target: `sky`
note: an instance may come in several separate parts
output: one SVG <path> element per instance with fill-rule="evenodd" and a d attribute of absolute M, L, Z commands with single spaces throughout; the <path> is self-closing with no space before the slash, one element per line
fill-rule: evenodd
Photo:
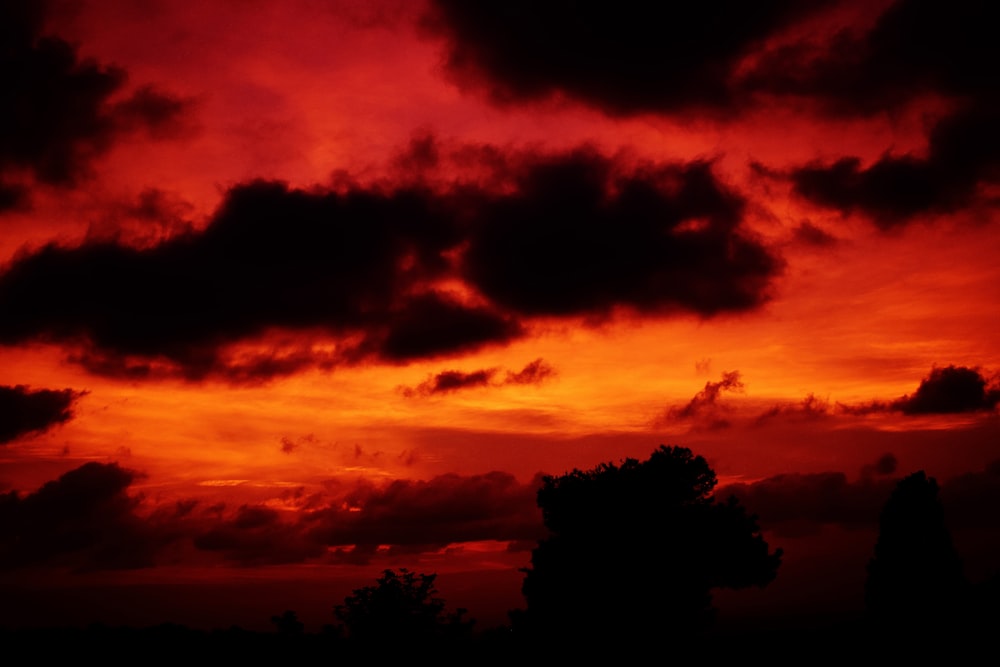
<path fill-rule="evenodd" d="M 665 15 L 641 3 L 328 1 L 3 0 L 0 11 L 0 576 L 2 625 L 185 623 L 194 627 L 268 627 L 270 615 L 295 609 L 311 631 L 333 621 L 332 606 L 389 567 L 437 573 L 440 595 L 489 627 L 523 604 L 519 585 L 544 526 L 534 499 L 541 477 L 649 455 L 661 444 L 689 447 L 716 470 L 719 498 L 737 495 L 784 557 L 777 579 L 765 589 L 717 593 L 723 616 L 860 610 L 881 508 L 898 479 L 921 469 L 935 479 L 968 578 L 979 581 L 1000 569 L 1000 398 L 1000 171 L 998 49 L 985 2 L 706 2 L 672 5 Z"/>

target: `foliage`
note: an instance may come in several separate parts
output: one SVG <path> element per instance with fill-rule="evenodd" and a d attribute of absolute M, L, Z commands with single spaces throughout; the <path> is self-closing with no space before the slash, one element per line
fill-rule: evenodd
<path fill-rule="evenodd" d="M 304 632 L 304 625 L 298 618 L 296 612 L 287 609 L 283 614 L 272 616 L 271 621 L 275 626 L 278 633 L 284 636 L 301 636 Z"/>
<path fill-rule="evenodd" d="M 704 459 L 685 448 L 660 446 L 646 462 L 628 458 L 619 465 L 604 462 L 593 469 L 544 478 L 537 500 L 551 536 L 539 542 L 522 586 L 528 609 L 519 617 L 524 628 L 551 636 L 629 638 L 680 637 L 705 627 L 713 616 L 711 589 L 763 586 L 775 578 L 782 551 L 771 552 L 759 532 L 755 516 L 749 515 L 734 497 L 720 503 L 713 498 L 716 476 Z"/>
<path fill-rule="evenodd" d="M 877 621 L 886 625 L 912 628 L 919 625 L 940 627 L 943 622 L 954 620 L 960 615 L 966 585 L 962 565 L 945 523 L 943 507 L 938 497 L 938 486 L 934 478 L 928 478 L 922 470 L 900 480 L 884 507 L 880 519 L 880 530 L 873 557 L 869 563 L 866 585 L 866 606 Z"/>
<path fill-rule="evenodd" d="M 352 595 L 346 597 L 343 604 L 335 607 L 335 615 L 342 624 L 347 635 L 354 640 L 376 642 L 425 641 L 435 638 L 456 637 L 468 634 L 474 622 L 463 618 L 467 610 L 460 608 L 453 612 L 446 612 L 444 600 L 436 597 L 437 591 L 434 586 L 436 574 L 418 574 L 402 568 L 398 573 L 390 569 L 385 570 L 374 586 L 367 586 L 354 590 Z"/>

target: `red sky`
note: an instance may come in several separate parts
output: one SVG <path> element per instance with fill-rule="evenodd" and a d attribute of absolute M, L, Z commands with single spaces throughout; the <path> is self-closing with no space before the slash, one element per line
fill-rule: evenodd
<path fill-rule="evenodd" d="M 332 621 L 331 606 L 390 566 L 437 573 L 442 596 L 490 626 L 519 604 L 521 572 L 543 530 L 534 500 L 538 477 L 649 454 L 660 444 L 687 446 L 714 466 L 722 494 L 737 493 L 785 558 L 777 580 L 763 591 L 719 594 L 722 611 L 858 609 L 880 508 L 896 480 L 919 469 L 936 478 L 969 578 L 983 578 L 1000 567 L 1000 525 L 987 509 L 1000 499 L 1000 310 L 997 48 L 981 3 L 853 2 L 676 5 L 667 21 L 620 2 L 584 12 L 509 1 L 501 16 L 472 4 L 453 2 L 56 1 L 3 3 L 0 152 L 0 582 L 9 596 L 0 624 L 181 622 L 203 627 L 267 627 L 270 615 L 295 608 L 311 630 Z"/>

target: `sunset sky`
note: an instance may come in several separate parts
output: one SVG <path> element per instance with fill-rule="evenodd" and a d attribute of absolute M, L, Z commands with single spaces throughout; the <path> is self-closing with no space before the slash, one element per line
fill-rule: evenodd
<path fill-rule="evenodd" d="M 737 494 L 785 557 L 777 578 L 766 590 L 718 594 L 723 614 L 859 610 L 880 509 L 898 479 L 920 469 L 935 477 L 968 578 L 978 581 L 1000 569 L 1000 99 L 998 43 L 986 2 L 702 2 L 656 10 L 644 3 L 303 0 L 2 0 L 0 9 L 0 501 L 0 625 L 185 623 L 196 627 L 268 627 L 270 615 L 293 608 L 313 631 L 334 620 L 331 607 L 390 567 L 437 573 L 441 596 L 490 627 L 522 603 L 521 574 L 543 529 L 534 496 L 541 476 L 649 454 L 661 444 L 689 447 L 717 471 L 719 495 Z"/>

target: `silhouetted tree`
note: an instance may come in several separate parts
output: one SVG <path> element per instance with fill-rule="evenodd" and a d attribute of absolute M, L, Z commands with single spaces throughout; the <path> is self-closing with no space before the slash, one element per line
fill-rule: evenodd
<path fill-rule="evenodd" d="M 866 606 L 873 619 L 884 628 L 924 633 L 948 629 L 960 622 L 965 610 L 966 583 L 961 562 L 945 524 L 943 507 L 938 497 L 938 486 L 934 478 L 928 478 L 922 470 L 899 481 L 882 511 L 879 534 L 872 558 L 869 563 L 866 585 Z"/>
<path fill-rule="evenodd" d="M 460 608 L 453 612 L 445 612 L 445 601 L 435 596 L 438 591 L 434 588 L 435 574 L 417 574 L 402 568 L 398 573 L 387 568 L 375 585 L 356 589 L 344 600 L 344 604 L 335 606 L 335 614 L 351 639 L 364 642 L 386 642 L 398 647 L 400 642 L 424 641 L 439 638 L 456 638 L 470 633 L 474 621 L 464 619 L 465 609 Z"/>
<path fill-rule="evenodd" d="M 713 616 L 711 589 L 719 587 L 734 588 L 765 585 L 775 578 L 782 550 L 771 551 L 759 533 L 755 516 L 749 515 L 734 497 L 720 504 L 712 495 L 717 479 L 705 460 L 685 448 L 660 446 L 646 462 L 627 458 L 620 466 L 605 462 L 593 469 L 544 478 L 537 500 L 551 534 L 536 547 L 522 587 L 528 609 L 512 619 L 529 633 L 551 638 L 584 639 L 590 642 L 625 639 L 637 641 L 688 637 L 706 626 Z"/>
<path fill-rule="evenodd" d="M 271 621 L 275 626 L 279 634 L 286 636 L 298 636 L 304 634 L 304 625 L 297 617 L 297 613 L 291 610 L 286 610 L 282 615 L 271 616 Z"/>

